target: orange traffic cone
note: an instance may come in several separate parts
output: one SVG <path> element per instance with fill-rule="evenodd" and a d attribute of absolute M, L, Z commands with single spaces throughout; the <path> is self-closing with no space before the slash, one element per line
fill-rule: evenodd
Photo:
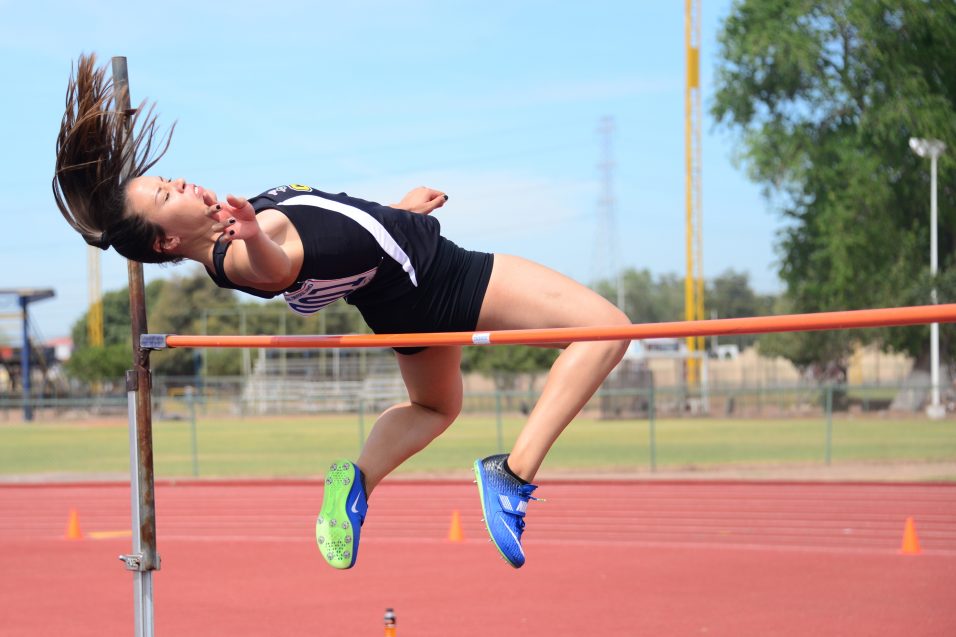
<path fill-rule="evenodd" d="M 900 553 L 908 555 L 916 555 L 921 553 L 921 550 L 915 527 L 914 521 L 912 517 L 907 517 L 905 524 L 902 545 Z"/>
<path fill-rule="evenodd" d="M 80 540 L 83 536 L 80 527 L 79 518 L 77 510 L 71 507 L 69 515 L 66 533 L 66 539 L 71 540 Z"/>
<path fill-rule="evenodd" d="M 448 534 L 448 540 L 451 542 L 462 542 L 464 539 L 461 523 L 460 514 L 458 510 L 454 510 L 452 513 L 451 523 Z"/>

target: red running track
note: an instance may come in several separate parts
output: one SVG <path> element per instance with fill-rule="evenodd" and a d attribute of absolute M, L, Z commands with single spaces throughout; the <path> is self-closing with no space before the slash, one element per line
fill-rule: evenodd
<path fill-rule="evenodd" d="M 391 481 L 374 492 L 357 568 L 343 573 L 327 568 L 314 546 L 313 517 L 321 495 L 321 483 L 185 483 L 157 485 L 158 538 L 163 567 L 155 576 L 156 635 L 353 635 L 381 635 L 383 609 L 395 607 L 400 637 L 490 635 L 733 635 L 864 635 L 953 636 L 956 632 L 956 485 L 791 483 L 548 482 L 537 492 L 550 501 L 532 503 L 525 543 L 529 562 L 521 571 L 508 568 L 486 540 L 474 487 L 469 483 Z M 111 535 L 129 528 L 129 486 L 115 485 L 0 485 L 0 635 L 42 637 L 49 635 L 127 635 L 133 632 L 132 579 L 115 557 L 130 550 L 130 538 Z M 905 517 L 914 516 L 923 554 L 899 555 Z M 70 507 L 78 510 L 84 540 L 64 540 Z M 465 542 L 446 540 L 453 509 L 461 512 Z"/>

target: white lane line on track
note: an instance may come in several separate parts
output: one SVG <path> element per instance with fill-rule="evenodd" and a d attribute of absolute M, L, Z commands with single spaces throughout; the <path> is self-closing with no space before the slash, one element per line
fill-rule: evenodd
<path fill-rule="evenodd" d="M 910 556 L 900 556 L 898 549 L 885 549 L 866 547 L 846 547 L 794 545 L 782 545 L 751 543 L 741 544 L 730 543 L 645 541 L 635 540 L 557 540 L 539 539 L 528 543 L 528 547 L 543 546 L 580 546 L 593 547 L 597 546 L 657 549 L 690 549 L 714 551 L 732 551 L 736 550 L 770 552 L 839 554 L 881 556 L 888 557 L 897 556 L 901 558 Z M 232 535 L 211 536 L 169 535 L 164 537 L 163 541 L 194 542 L 307 543 L 312 543 L 299 537 L 285 536 L 254 536 Z M 373 538 L 363 538 L 362 544 L 403 544 L 453 545 L 447 539 L 414 537 L 404 538 Z M 956 558 L 956 550 L 930 550 L 924 549 L 920 556 L 948 558 Z M 488 543 L 487 539 L 466 539 L 461 543 L 469 545 L 484 545 Z"/>

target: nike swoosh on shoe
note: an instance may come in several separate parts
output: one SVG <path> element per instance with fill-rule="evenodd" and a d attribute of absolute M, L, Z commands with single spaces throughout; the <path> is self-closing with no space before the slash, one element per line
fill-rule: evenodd
<path fill-rule="evenodd" d="M 519 539 L 511 529 L 504 521 L 499 519 L 499 521 L 514 539 L 519 552 L 521 553 L 522 558 L 526 557 L 524 553 Z"/>

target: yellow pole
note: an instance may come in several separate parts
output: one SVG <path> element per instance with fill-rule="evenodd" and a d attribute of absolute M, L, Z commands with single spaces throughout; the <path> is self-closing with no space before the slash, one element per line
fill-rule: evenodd
<path fill-rule="evenodd" d="M 104 336 L 102 298 L 100 280 L 100 249 L 93 246 L 88 246 L 88 281 L 89 291 L 88 336 L 90 347 L 101 347 L 104 343 Z"/>
<path fill-rule="evenodd" d="M 686 263 L 685 286 L 685 320 L 690 321 L 703 319 L 703 282 L 701 258 L 702 249 L 699 176 L 700 170 L 700 144 L 699 33 L 699 0 L 685 0 L 685 55 L 686 63 L 685 100 L 685 241 Z M 686 380 L 690 387 L 697 385 L 699 381 L 699 363 L 694 354 L 703 347 L 703 338 L 689 336 L 686 340 L 687 353 Z"/>
<path fill-rule="evenodd" d="M 693 118 L 694 158 L 695 168 L 693 174 L 694 182 L 696 243 L 695 248 L 696 276 L 696 320 L 705 320 L 703 262 L 702 187 L 701 100 L 701 91 L 699 79 L 700 11 L 700 0 L 693 0 L 694 4 L 692 25 L 693 77 Z M 703 352 L 705 348 L 704 343 L 704 337 L 698 336 L 697 350 Z"/>

